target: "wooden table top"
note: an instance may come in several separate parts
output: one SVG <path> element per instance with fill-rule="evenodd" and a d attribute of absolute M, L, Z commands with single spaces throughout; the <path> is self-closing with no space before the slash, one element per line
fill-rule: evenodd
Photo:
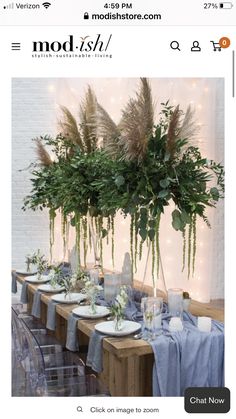
<path fill-rule="evenodd" d="M 126 357 L 132 355 L 137 355 L 139 356 L 153 353 L 151 345 L 147 342 L 141 339 L 139 340 L 135 340 L 129 336 L 127 337 L 109 337 L 103 339 L 103 347 L 120 358 Z M 194 315 L 208 316 L 216 320 L 224 321 L 224 313 L 223 309 L 212 309 L 209 304 L 205 304 L 195 301 L 191 301 L 191 307 L 190 312 Z M 90 336 L 96 324 L 100 322 L 104 321 L 104 317 L 103 319 L 90 319 L 78 320 L 78 329 L 86 335 Z M 56 312 L 66 320 L 68 319 L 69 315 L 74 308 L 78 307 L 78 304 L 56 304 Z M 42 292 L 41 300 L 47 305 L 51 299 L 51 294 L 45 293 Z M 28 283 L 29 290 L 33 293 L 35 293 L 39 285 Z M 17 279 L 20 283 L 24 283 L 25 277 L 17 274 Z M 135 282 L 135 287 L 140 287 L 140 284 Z M 145 287 L 145 291 L 149 291 L 149 287 Z"/>

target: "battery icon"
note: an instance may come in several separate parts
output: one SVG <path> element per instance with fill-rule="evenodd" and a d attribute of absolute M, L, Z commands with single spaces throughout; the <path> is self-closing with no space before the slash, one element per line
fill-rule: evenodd
<path fill-rule="evenodd" d="M 219 8 L 224 9 L 231 9 L 233 6 L 234 5 L 230 2 L 221 2 L 223 3 L 219 3 Z"/>

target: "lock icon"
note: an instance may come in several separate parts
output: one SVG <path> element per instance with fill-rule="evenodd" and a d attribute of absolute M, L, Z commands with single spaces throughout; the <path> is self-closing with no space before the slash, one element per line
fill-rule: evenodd
<path fill-rule="evenodd" d="M 86 11 L 84 14 L 84 19 L 89 19 L 89 15 Z"/>

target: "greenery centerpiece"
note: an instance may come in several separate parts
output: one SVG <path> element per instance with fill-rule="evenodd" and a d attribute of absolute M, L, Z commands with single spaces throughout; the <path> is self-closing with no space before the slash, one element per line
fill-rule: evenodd
<path fill-rule="evenodd" d="M 152 258 L 152 270 L 153 286 L 156 290 L 156 281 L 159 275 L 160 249 L 159 236 L 160 222 L 167 206 L 173 203 L 175 207 L 172 213 L 172 227 L 183 235 L 183 269 L 187 268 L 188 278 L 194 273 L 197 240 L 197 219 L 201 217 L 210 228 L 206 212 L 208 207 L 214 207 L 219 199 L 223 197 L 224 187 L 224 171 L 222 165 L 204 157 L 193 141 L 196 131 L 196 125 L 193 112 L 189 106 L 184 113 L 178 106 L 174 107 L 168 102 L 161 104 L 162 108 L 158 119 L 154 121 L 154 107 L 150 85 L 147 79 L 143 78 L 135 97 L 130 99 L 123 110 L 120 122 L 116 124 L 105 110 L 98 102 L 91 88 L 88 88 L 85 99 L 80 106 L 80 120 L 79 124 L 69 110 L 63 107 L 63 118 L 60 124 L 61 133 L 54 138 L 45 136 L 35 140 L 41 164 L 32 167 L 32 182 L 33 188 L 30 195 L 26 197 L 24 208 L 41 209 L 48 208 L 50 217 L 50 240 L 51 248 L 54 241 L 54 222 L 57 212 L 61 212 L 63 241 L 66 247 L 66 232 L 69 225 L 75 226 L 79 265 L 82 240 L 85 267 L 88 247 L 93 245 L 95 262 L 102 263 L 102 241 L 112 239 L 112 257 L 114 266 L 114 218 L 119 210 L 124 216 L 130 215 L 130 248 L 133 273 L 137 268 L 138 258 L 141 259 L 143 246 L 146 242 Z"/>
<path fill-rule="evenodd" d="M 96 300 L 97 297 L 103 289 L 103 287 L 97 284 L 89 277 L 86 277 L 84 281 L 84 286 L 83 290 L 86 295 L 90 305 L 90 310 L 91 314 L 95 314 L 97 313 Z"/>
<path fill-rule="evenodd" d="M 31 255 L 27 255 L 26 258 L 27 272 L 30 272 L 30 266 L 35 264 L 37 272 L 37 276 L 38 280 L 40 279 L 42 275 L 48 268 L 48 262 L 44 254 L 41 253 L 40 249 L 39 249 L 36 251 Z"/>
<path fill-rule="evenodd" d="M 114 316 L 114 327 L 116 331 L 122 330 L 123 325 L 124 313 L 128 301 L 127 288 L 126 286 L 121 286 L 119 292 L 114 301 L 114 302 L 111 307 L 110 311 L 112 316 Z"/>

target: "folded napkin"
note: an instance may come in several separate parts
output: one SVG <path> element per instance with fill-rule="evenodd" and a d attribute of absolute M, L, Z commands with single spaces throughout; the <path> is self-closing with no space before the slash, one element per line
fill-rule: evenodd
<path fill-rule="evenodd" d="M 197 327 L 197 318 L 189 313 L 184 313 L 183 317 L 184 329 L 182 332 L 174 332 L 170 333 L 168 323 L 169 318 L 168 314 L 163 314 L 163 329 L 164 333 L 151 342 L 155 360 L 153 370 L 153 396 L 161 396 L 168 397 L 183 396 L 184 392 L 187 387 L 220 387 L 224 386 L 224 327 L 222 323 L 213 320 L 211 333 L 200 332 Z"/>
<path fill-rule="evenodd" d="M 38 290 L 37 290 L 34 295 L 33 299 L 33 303 L 31 313 L 34 317 L 40 318 L 41 314 L 41 296 L 42 292 Z"/>
<path fill-rule="evenodd" d="M 78 316 L 74 316 L 73 313 L 71 313 L 68 318 L 67 323 L 67 331 L 66 348 L 71 351 L 78 351 L 79 349 L 79 345 L 77 327 L 77 322 L 79 318 Z"/>
<path fill-rule="evenodd" d="M 130 289 L 128 293 L 128 301 L 127 305 L 125 309 L 125 318 L 128 320 L 138 321 L 142 321 L 143 317 L 141 310 L 141 302 L 142 298 L 147 297 L 147 294 L 141 291 L 133 289 Z"/>
<path fill-rule="evenodd" d="M 56 307 L 57 303 L 52 300 L 50 301 L 49 302 L 47 308 L 47 321 L 46 328 L 54 331 L 56 328 Z"/>
<path fill-rule="evenodd" d="M 110 307 L 112 303 L 112 301 L 108 302 L 105 299 L 104 294 L 104 290 L 103 290 L 97 295 L 96 300 L 96 304 L 107 307 Z"/>
<path fill-rule="evenodd" d="M 103 338 L 107 336 L 105 335 L 100 333 L 95 330 L 94 330 L 91 335 L 90 337 L 88 351 L 86 365 L 92 368 L 95 372 L 100 373 L 102 372 L 103 368 Z"/>
<path fill-rule="evenodd" d="M 28 303 L 28 283 L 25 281 L 22 286 L 21 295 L 20 299 L 21 303 L 26 304 Z"/>
<path fill-rule="evenodd" d="M 13 293 L 17 293 L 17 279 L 16 281 L 17 276 L 16 271 L 12 271 L 12 281 L 11 292 Z"/>
<path fill-rule="evenodd" d="M 125 309 L 125 317 L 127 320 L 136 321 L 140 321 L 144 318 L 143 317 L 140 307 L 140 304 L 138 303 L 133 302 L 129 300 Z"/>
<path fill-rule="evenodd" d="M 72 275 L 71 265 L 69 263 L 65 262 L 61 263 L 59 266 L 61 271 L 63 275 Z"/>

